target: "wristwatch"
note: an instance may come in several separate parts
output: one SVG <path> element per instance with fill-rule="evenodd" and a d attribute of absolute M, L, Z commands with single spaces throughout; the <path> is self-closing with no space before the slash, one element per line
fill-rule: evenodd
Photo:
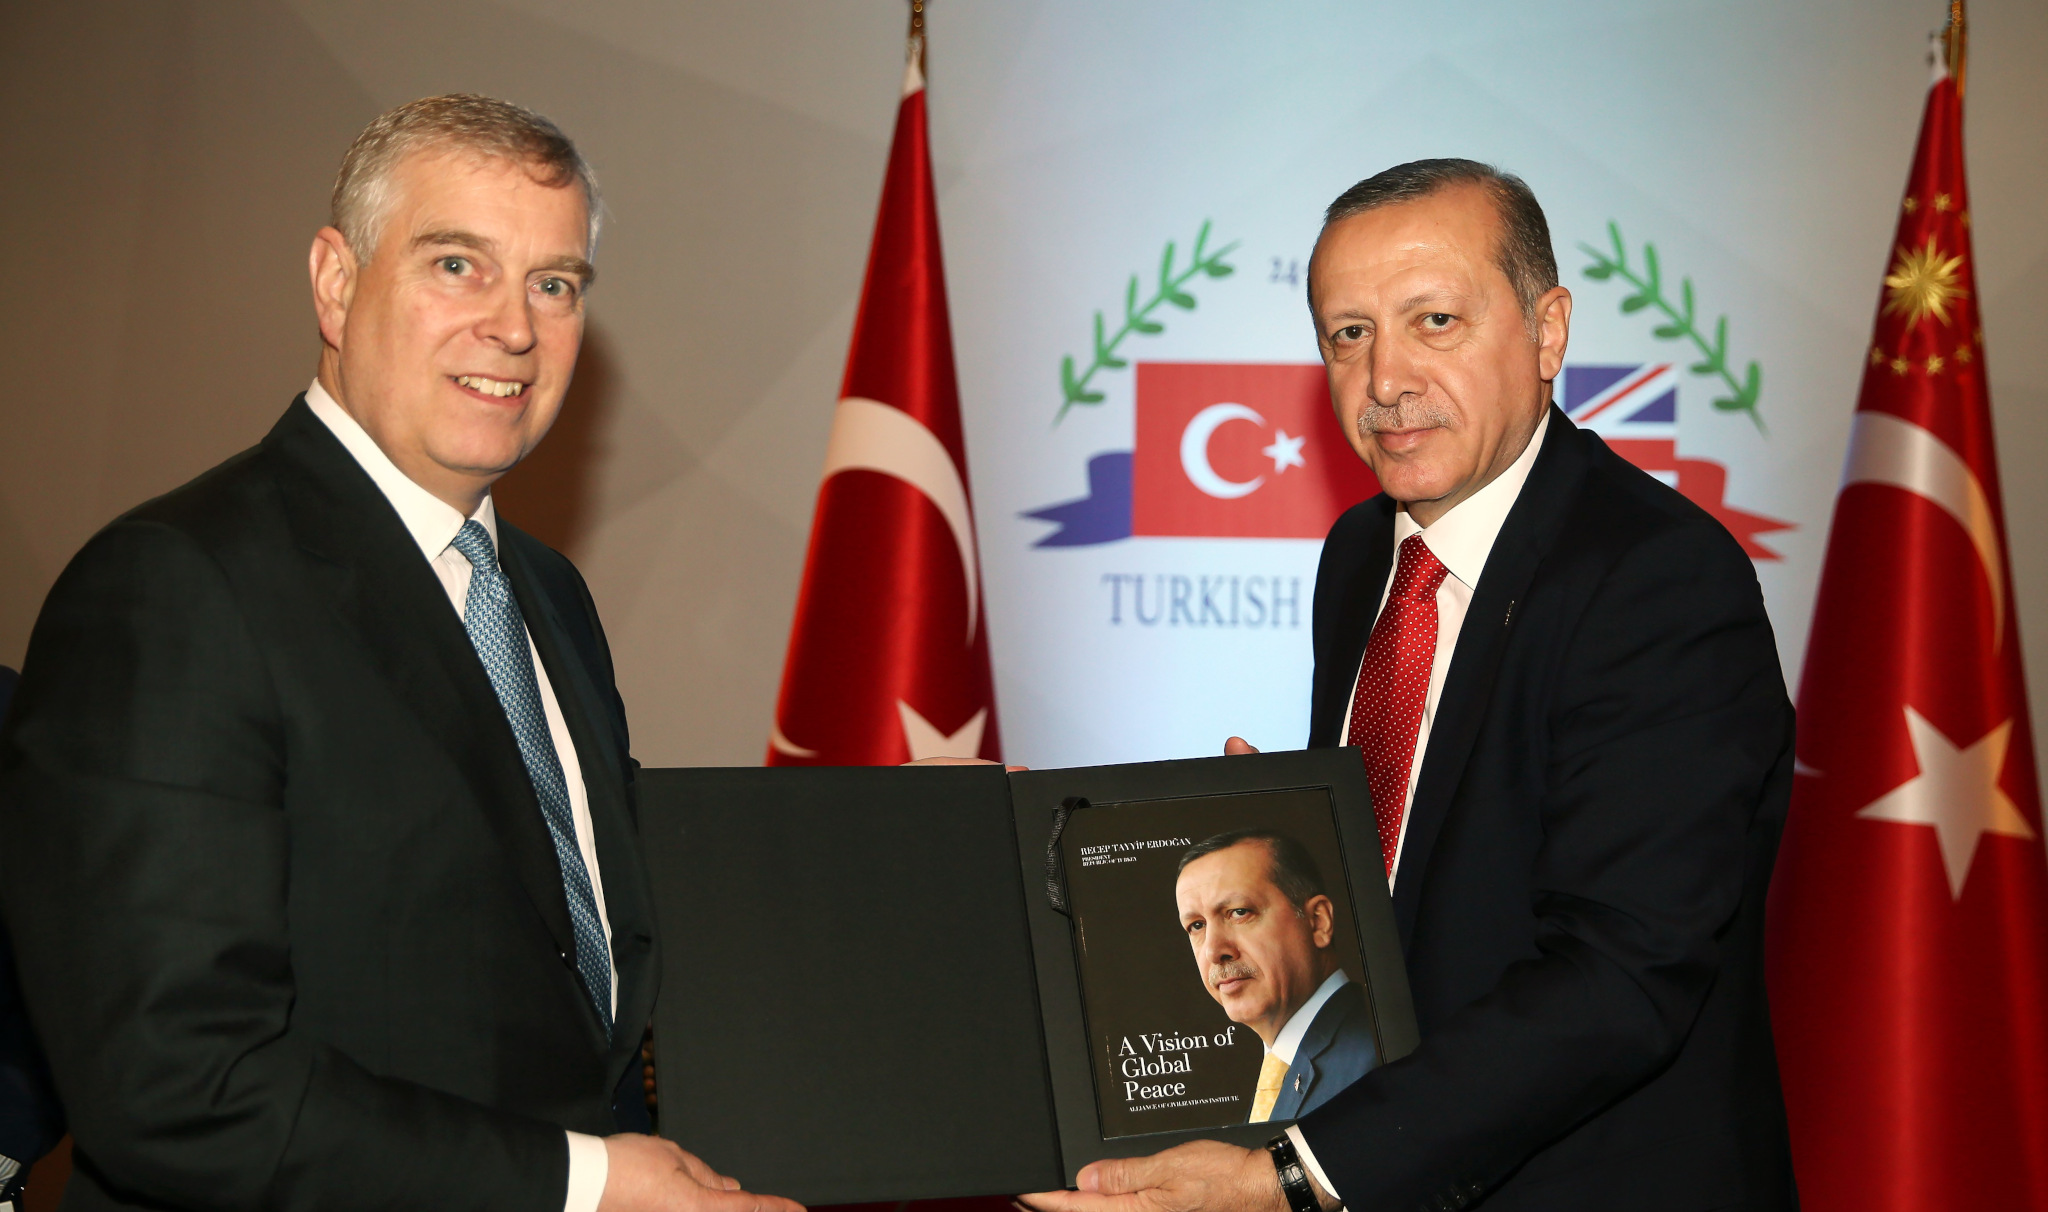
<path fill-rule="evenodd" d="M 1283 1133 L 1269 1140 L 1266 1146 L 1273 1159 L 1281 1189 L 1292 1212 L 1322 1212 L 1308 1175 L 1290 1137 Z"/>

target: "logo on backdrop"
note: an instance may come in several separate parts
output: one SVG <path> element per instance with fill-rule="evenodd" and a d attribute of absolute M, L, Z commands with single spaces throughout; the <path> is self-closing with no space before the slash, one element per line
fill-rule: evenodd
<path fill-rule="evenodd" d="M 1136 370 L 1136 449 L 1099 454 L 1088 460 L 1089 495 L 1025 514 L 1058 526 L 1034 545 L 1041 547 L 1094 545 L 1132 537 L 1322 538 L 1343 509 L 1378 492 L 1376 480 L 1346 442 L 1330 410 L 1323 367 L 1312 364 L 1139 363 Z"/>
<path fill-rule="evenodd" d="M 1144 537 L 1321 539 L 1343 510 L 1379 492 L 1376 480 L 1345 439 L 1331 409 L 1321 364 L 1139 363 L 1136 369 L 1136 448 L 1100 453 L 1087 462 L 1088 495 L 1025 513 L 1054 526 L 1034 547 L 1086 546 Z M 1600 434 L 1618 454 L 1674 487 L 1724 523 L 1754 560 L 1780 558 L 1756 537 L 1791 525 L 1726 502 L 1727 468 L 1719 462 L 1678 455 L 1680 369 L 1672 363 L 1566 366 L 1557 400 L 1575 424 Z"/>
<path fill-rule="evenodd" d="M 1136 362 L 1134 448 L 1096 453 L 1086 462 L 1086 494 L 1023 513 L 1050 526 L 1032 545 L 1043 548 L 1099 546 L 1136 538 L 1321 540 L 1344 510 L 1380 491 L 1374 476 L 1351 448 L 1331 409 L 1321 364 Z M 1557 382 L 1555 400 L 1577 426 L 1595 431 L 1620 455 L 1670 485 L 1720 520 L 1754 561 L 1780 559 L 1759 537 L 1792 526 L 1727 501 L 1728 468 L 1718 461 L 1679 455 L 1681 383 L 1711 389 L 1710 410 L 1746 416 L 1763 433 L 1761 367 L 1753 360 L 1739 366 L 1730 356 L 1728 316 L 1702 316 L 1692 280 L 1681 275 L 1669 292 L 1655 245 L 1632 250 L 1612 222 L 1607 249 L 1581 243 L 1587 279 L 1628 288 L 1620 311 L 1652 320 L 1655 339 L 1690 350 L 1684 361 L 1570 365 Z M 1220 552 L 1188 553 L 1204 563 L 1179 571 L 1109 571 L 1099 577 L 1105 619 L 1113 627 L 1212 629 L 1296 629 L 1304 588 L 1298 550 L 1262 560 L 1254 548 L 1232 548 L 1225 568 L 1211 565 Z M 1133 369 L 1126 343 L 1160 335 L 1173 311 L 1197 309 L 1196 286 L 1233 276 L 1234 241 L 1212 249 L 1206 221 L 1183 256 L 1173 241 L 1166 242 L 1151 288 L 1138 273 L 1128 276 L 1119 323 L 1105 309 L 1094 312 L 1091 353 L 1061 359 L 1059 424 L 1071 410 L 1104 404 L 1101 376 Z M 1286 284 L 1299 284 L 1292 266 Z"/>

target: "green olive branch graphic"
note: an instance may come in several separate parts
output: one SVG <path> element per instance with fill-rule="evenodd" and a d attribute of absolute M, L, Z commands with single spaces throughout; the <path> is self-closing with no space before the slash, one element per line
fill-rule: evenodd
<path fill-rule="evenodd" d="M 1610 221 L 1608 228 L 1613 246 L 1613 256 L 1582 242 L 1578 248 L 1594 260 L 1583 271 L 1587 277 L 1600 282 L 1618 276 L 1637 290 L 1620 302 L 1623 313 L 1633 313 L 1652 306 L 1669 319 L 1652 330 L 1657 338 L 1669 340 L 1690 339 L 1703 357 L 1688 368 L 1696 375 L 1718 375 L 1732 393 L 1712 401 L 1717 410 L 1746 413 L 1761 432 L 1768 432 L 1757 408 L 1761 384 L 1760 365 L 1752 359 L 1740 381 L 1730 369 L 1727 358 L 1727 315 L 1718 317 L 1711 343 L 1696 326 L 1694 291 L 1690 278 L 1681 278 L 1680 305 L 1676 308 L 1662 294 L 1660 268 L 1654 244 L 1643 244 L 1644 273 L 1640 276 L 1630 268 L 1627 248 L 1617 223 Z"/>
<path fill-rule="evenodd" d="M 1129 361 L 1116 355 L 1117 349 L 1130 334 L 1156 335 L 1164 330 L 1164 325 L 1150 316 L 1164 302 L 1189 311 L 1195 308 L 1198 301 L 1184 288 L 1199 275 L 1220 279 L 1231 275 L 1235 269 L 1221 259 L 1239 246 L 1236 240 L 1210 253 L 1204 253 L 1211 226 L 1205 219 L 1195 239 L 1190 263 L 1184 271 L 1175 273 L 1175 242 L 1166 243 L 1159 270 L 1157 291 L 1141 307 L 1138 302 L 1140 275 L 1131 274 L 1124 303 L 1124 321 L 1113 336 L 1106 337 L 1104 313 L 1096 310 L 1093 323 L 1093 360 L 1086 371 L 1077 375 L 1073 355 L 1064 355 L 1061 365 L 1062 404 L 1055 419 L 1056 426 L 1075 405 L 1097 406 L 1106 398 L 1102 392 L 1089 390 L 1089 383 L 1098 371 L 1124 369 Z"/>

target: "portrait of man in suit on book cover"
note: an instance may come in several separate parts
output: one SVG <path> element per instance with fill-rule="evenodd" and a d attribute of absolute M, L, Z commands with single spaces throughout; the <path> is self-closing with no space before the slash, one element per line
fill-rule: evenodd
<path fill-rule="evenodd" d="M 1336 945 L 1335 907 L 1312 853 L 1298 839 L 1274 830 L 1243 829 L 1217 834 L 1188 848 L 1181 857 L 1175 890 L 1178 912 L 1206 989 L 1232 1020 L 1256 1032 L 1266 1048 L 1247 1122 L 1294 1119 L 1324 1102 L 1378 1064 L 1378 1052 L 1363 989 L 1342 967 Z"/>

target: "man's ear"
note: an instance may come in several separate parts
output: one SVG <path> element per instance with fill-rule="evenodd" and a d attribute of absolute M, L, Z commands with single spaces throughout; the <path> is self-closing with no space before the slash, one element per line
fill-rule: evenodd
<path fill-rule="evenodd" d="M 345 237 L 333 226 L 321 228 L 314 236 L 309 255 L 309 270 L 317 321 L 324 343 L 338 351 L 342 346 L 347 317 L 358 281 L 359 264 Z"/>
<path fill-rule="evenodd" d="M 1312 943 L 1319 950 L 1330 946 L 1334 939 L 1334 904 L 1327 895 L 1312 896 L 1303 907 L 1312 925 Z"/>
<path fill-rule="evenodd" d="M 1560 285 L 1549 290 L 1538 301 L 1536 311 L 1539 324 L 1539 377 L 1546 382 L 1552 382 L 1561 373 L 1566 350 L 1573 301 L 1569 290 Z"/>

